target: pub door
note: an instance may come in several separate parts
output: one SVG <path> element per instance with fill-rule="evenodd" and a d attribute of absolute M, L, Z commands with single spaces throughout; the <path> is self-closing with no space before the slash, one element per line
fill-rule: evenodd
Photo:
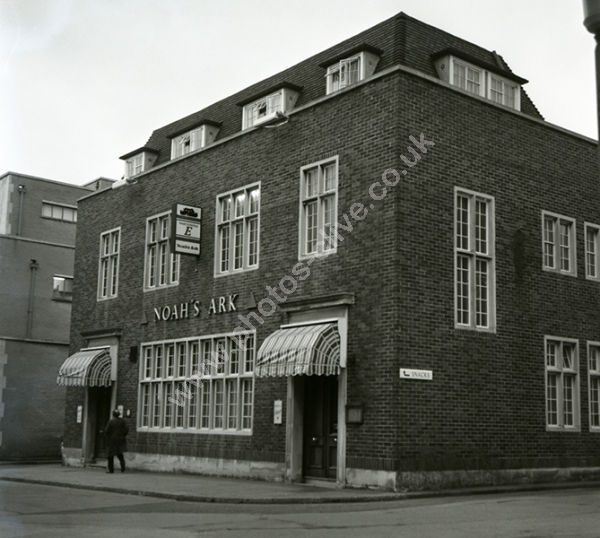
<path fill-rule="evenodd" d="M 338 382 L 336 376 L 306 376 L 305 381 L 304 406 L 303 459 L 303 473 L 305 477 L 336 478 L 337 450 Z"/>
<path fill-rule="evenodd" d="M 105 427 L 109 420 L 111 415 L 111 387 L 90 387 L 90 397 L 95 403 L 94 446 L 94 458 L 107 458 L 107 446 L 104 431 Z"/>

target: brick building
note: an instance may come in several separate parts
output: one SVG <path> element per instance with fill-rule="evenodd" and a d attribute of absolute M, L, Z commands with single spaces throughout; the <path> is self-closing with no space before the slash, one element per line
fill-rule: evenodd
<path fill-rule="evenodd" d="M 123 156 L 127 178 L 114 189 L 88 196 L 79 203 L 80 221 L 86 225 L 78 232 L 70 362 L 73 387 L 67 393 L 64 460 L 79 465 L 102 455 L 100 429 L 110 406 L 120 406 L 132 424 L 128 457 L 133 467 L 295 480 L 329 477 L 340 484 L 419 488 L 590 475 L 600 462 L 600 322 L 596 317 L 600 286 L 600 220 L 595 141 L 545 122 L 523 88 L 527 81 L 513 73 L 501 56 L 401 14 L 228 98 L 153 132 L 145 146 Z"/>
<path fill-rule="evenodd" d="M 77 220 L 77 199 L 93 189 L 107 185 L 107 180 L 101 178 L 83 187 L 11 172 L 0 175 L 0 460 L 59 458 L 63 426 L 65 394 L 64 389 L 56 386 L 56 371 L 68 353 L 76 224 Z"/>

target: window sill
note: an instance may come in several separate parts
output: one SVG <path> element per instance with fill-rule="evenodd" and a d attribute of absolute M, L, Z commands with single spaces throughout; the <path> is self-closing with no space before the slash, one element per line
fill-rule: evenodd
<path fill-rule="evenodd" d="M 164 289 L 175 287 L 179 285 L 179 282 L 171 284 L 152 287 L 145 287 L 143 288 L 143 292 L 152 292 Z"/>
<path fill-rule="evenodd" d="M 259 264 L 255 266 L 242 269 L 238 269 L 226 272 L 218 273 L 214 273 L 214 278 L 218 278 L 237 275 L 240 274 L 246 273 L 260 269 L 259 268 Z"/>
<path fill-rule="evenodd" d="M 544 272 L 558 274 L 563 276 L 567 276 L 577 278 L 577 272 L 575 271 L 571 271 L 569 272 L 543 266 L 542 269 Z"/>
<path fill-rule="evenodd" d="M 546 431 L 552 433 L 580 433 L 582 429 L 578 426 L 574 427 L 568 427 L 550 426 L 546 426 Z"/>
<path fill-rule="evenodd" d="M 456 324 L 455 324 L 454 328 L 458 330 L 468 331 L 477 333 L 490 334 L 496 335 L 496 327 L 488 328 L 473 327 L 464 325 Z"/>

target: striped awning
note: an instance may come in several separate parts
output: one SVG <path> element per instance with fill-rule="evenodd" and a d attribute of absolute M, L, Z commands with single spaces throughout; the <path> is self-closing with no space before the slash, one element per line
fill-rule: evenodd
<path fill-rule="evenodd" d="M 89 349 L 83 349 L 67 358 L 60 368 L 57 379 L 57 385 L 70 386 L 111 387 L 111 357 L 109 352 L 109 348 L 91 348 Z"/>
<path fill-rule="evenodd" d="M 307 375 L 337 375 L 340 371 L 340 337 L 336 323 L 317 324 L 283 328 L 276 331 L 267 337 L 258 351 L 255 369 L 256 377 Z"/>

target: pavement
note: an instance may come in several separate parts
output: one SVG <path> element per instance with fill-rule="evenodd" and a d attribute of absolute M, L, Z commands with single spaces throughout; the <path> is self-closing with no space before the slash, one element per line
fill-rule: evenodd
<path fill-rule="evenodd" d="M 15 464 L 8 462 L 0 462 L 0 481 L 5 481 L 47 485 L 195 502 L 265 504 L 296 504 L 376 502 L 437 496 L 451 496 L 553 489 L 567 489 L 587 487 L 600 487 L 600 482 L 573 482 L 481 487 L 447 490 L 412 492 L 394 492 L 373 489 L 341 488 L 321 482 L 305 484 L 261 481 L 252 479 L 218 477 L 192 474 L 155 472 L 132 470 L 120 474 L 117 464 L 114 474 L 107 474 L 104 467 L 97 466 L 81 467 L 67 467 L 59 463 Z"/>
<path fill-rule="evenodd" d="M 239 478 L 218 477 L 178 473 L 166 473 L 130 470 L 120 474 L 117 463 L 114 474 L 107 474 L 104 467 L 67 467 L 58 463 L 48 464 L 17 464 L 3 463 L 0 467 L 0 480 L 92 490 L 198 502 L 270 504 L 372 502 L 405 498 L 402 494 L 378 490 L 343 488 L 322 485 L 273 482 Z"/>

